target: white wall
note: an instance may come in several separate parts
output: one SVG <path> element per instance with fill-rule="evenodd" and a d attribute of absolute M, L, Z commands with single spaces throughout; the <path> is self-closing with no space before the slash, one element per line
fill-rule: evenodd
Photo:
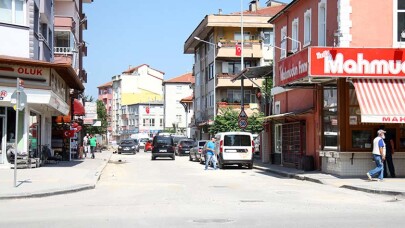
<path fill-rule="evenodd" d="M 28 28 L 22 28 L 24 29 L 1 26 L 0 27 L 0 55 L 5 55 L 12 56 L 16 57 L 29 58 L 29 32 Z"/>
<path fill-rule="evenodd" d="M 181 114 L 181 121 L 178 126 L 181 128 L 186 128 L 186 115 L 184 107 L 180 104 L 180 100 L 188 96 L 192 95 L 193 91 L 188 84 L 172 83 L 166 83 L 165 86 L 165 95 L 164 93 L 165 99 L 165 127 L 172 128 L 174 123 L 178 123 L 176 116 Z M 189 113 L 188 116 L 189 120 L 191 117 L 191 113 Z M 180 85 L 181 89 L 176 88 Z"/>

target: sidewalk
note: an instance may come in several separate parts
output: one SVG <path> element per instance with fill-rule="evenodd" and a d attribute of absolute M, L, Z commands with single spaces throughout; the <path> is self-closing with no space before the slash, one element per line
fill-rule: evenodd
<path fill-rule="evenodd" d="M 5 199 L 25 198 L 34 197 L 41 197 L 85 190 L 90 189 L 94 189 L 101 174 L 112 154 L 112 151 L 103 151 L 102 153 L 96 152 L 95 155 L 95 159 L 88 158 L 84 159 L 78 159 L 70 161 L 63 161 L 56 164 L 47 164 L 39 168 L 25 169 L 17 169 L 17 187 L 14 187 L 14 169 L 4 168 L 0 168 L 0 200 Z"/>
<path fill-rule="evenodd" d="M 386 178 L 381 182 L 373 181 L 369 181 L 366 176 L 362 177 L 350 177 L 352 178 L 338 177 L 333 175 L 327 174 L 322 173 L 318 171 L 311 171 L 307 172 L 305 171 L 292 168 L 288 168 L 277 165 L 263 163 L 259 160 L 257 158 L 254 162 L 254 168 L 260 170 L 282 176 L 292 178 L 314 182 L 319 184 L 323 184 L 337 187 L 372 193 L 390 195 L 394 195 L 405 196 L 405 178 L 402 177 L 398 178 Z"/>

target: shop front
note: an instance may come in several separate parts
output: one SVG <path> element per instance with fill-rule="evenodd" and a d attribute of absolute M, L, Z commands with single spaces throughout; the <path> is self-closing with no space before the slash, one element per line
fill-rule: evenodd
<path fill-rule="evenodd" d="M 279 62 L 276 77 L 276 85 L 291 89 L 275 96 L 275 106 L 282 96 L 293 91 L 297 93 L 295 97 L 289 97 L 288 102 L 293 102 L 302 98 L 301 94 L 309 90 L 313 91 L 313 102 L 308 102 L 314 105 L 314 113 L 313 132 L 306 128 L 306 144 L 314 144 L 316 164 L 323 172 L 343 176 L 362 176 L 375 165 L 371 160 L 372 141 L 377 135 L 377 130 L 384 127 L 394 142 L 395 153 L 393 159 L 397 175 L 405 175 L 405 169 L 402 165 L 405 161 L 405 62 L 405 54 L 403 49 L 385 48 L 345 48 L 323 47 L 310 47 Z M 281 151 L 282 157 L 292 145 L 281 143 Z M 279 129 L 277 135 L 283 135 L 284 128 Z M 309 134 L 313 134 L 312 139 L 308 139 Z M 276 122 L 273 129 L 277 128 Z"/>
<path fill-rule="evenodd" d="M 14 162 L 10 160 L 10 151 L 17 149 L 18 153 L 28 155 L 38 164 L 41 158 L 43 147 L 51 145 L 52 131 L 52 117 L 59 115 L 67 115 L 70 110 L 70 101 L 69 94 L 71 88 L 80 89 L 84 89 L 80 81 L 76 79 L 77 77 L 73 69 L 69 65 L 55 64 L 39 61 L 24 59 L 8 58 L 0 58 L 0 161 L 0 166 L 10 166 Z M 24 81 L 20 88 L 21 93 L 25 93 L 27 98 L 24 108 L 17 112 L 15 104 L 16 102 L 13 95 L 17 88 L 17 79 Z"/>

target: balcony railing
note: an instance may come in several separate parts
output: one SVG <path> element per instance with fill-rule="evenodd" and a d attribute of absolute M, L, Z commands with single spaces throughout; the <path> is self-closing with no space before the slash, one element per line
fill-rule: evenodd
<path fill-rule="evenodd" d="M 244 41 L 244 46 L 243 44 L 244 50 L 244 56 L 252 58 L 263 58 L 262 45 L 260 40 L 246 40 L 248 41 Z M 236 56 L 236 52 L 235 50 L 236 44 L 240 44 L 240 42 L 235 40 L 220 40 L 222 46 L 218 49 L 217 58 L 222 57 L 238 57 Z"/>
<path fill-rule="evenodd" d="M 54 47 L 54 53 L 57 54 L 73 54 L 73 47 Z"/>

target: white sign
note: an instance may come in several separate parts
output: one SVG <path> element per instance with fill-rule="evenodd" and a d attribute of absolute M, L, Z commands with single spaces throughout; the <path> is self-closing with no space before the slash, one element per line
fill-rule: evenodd
<path fill-rule="evenodd" d="M 85 119 L 97 119 L 97 103 L 95 102 L 85 102 L 85 110 L 86 112 Z"/>

